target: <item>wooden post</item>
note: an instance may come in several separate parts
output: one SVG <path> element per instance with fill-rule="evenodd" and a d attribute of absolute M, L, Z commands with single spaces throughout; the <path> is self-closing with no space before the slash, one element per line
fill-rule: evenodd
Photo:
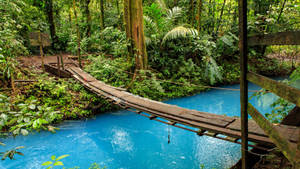
<path fill-rule="evenodd" d="M 239 0 L 239 38 L 240 60 L 240 68 L 241 72 L 240 79 L 240 92 L 241 114 L 241 126 L 242 144 L 241 148 L 242 154 L 242 169 L 247 169 L 248 167 L 248 115 L 247 111 L 248 107 L 248 94 L 247 67 L 247 0 Z"/>
<path fill-rule="evenodd" d="M 57 61 L 58 73 L 59 77 L 61 77 L 60 64 L 60 58 L 61 57 L 57 56 Z"/>
<path fill-rule="evenodd" d="M 273 142 L 281 151 L 288 160 L 295 166 L 299 165 L 299 155 L 295 149 L 295 147 L 291 145 L 290 141 L 284 138 L 283 133 L 281 133 L 275 128 L 273 126 L 268 120 L 264 118 L 264 116 L 260 113 L 249 103 L 248 106 L 248 111 L 251 116 L 260 127 L 269 137 Z"/>
<path fill-rule="evenodd" d="M 38 33 L 38 38 L 40 50 L 40 54 L 42 59 L 42 68 L 43 72 L 45 72 L 44 61 L 43 45 L 41 34 L 40 29 Z"/>
<path fill-rule="evenodd" d="M 64 70 L 64 64 L 62 52 L 60 52 L 60 58 L 62 70 Z"/>

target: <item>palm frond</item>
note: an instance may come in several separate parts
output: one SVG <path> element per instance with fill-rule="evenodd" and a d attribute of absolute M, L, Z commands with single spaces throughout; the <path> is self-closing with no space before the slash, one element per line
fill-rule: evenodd
<path fill-rule="evenodd" d="M 205 74 L 208 79 L 210 82 L 210 84 L 214 84 L 218 81 L 216 80 L 222 80 L 222 76 L 218 66 L 214 58 L 209 56 L 204 57 L 207 59 L 203 59 L 205 62 L 205 66 L 206 66 L 205 70 Z"/>
<path fill-rule="evenodd" d="M 146 36 L 145 37 L 145 41 L 147 46 L 151 44 L 152 42 L 151 38 L 150 38 Z"/>
<path fill-rule="evenodd" d="M 156 2 L 160 7 L 163 11 L 167 11 L 168 9 L 166 4 L 164 0 L 156 0 Z"/>
<path fill-rule="evenodd" d="M 146 15 L 143 16 L 146 29 L 147 29 L 151 30 L 149 32 L 157 33 L 158 31 L 158 27 L 156 23 L 148 16 L 144 16 Z"/>
<path fill-rule="evenodd" d="M 173 7 L 173 8 L 168 10 L 167 13 L 167 19 L 171 20 L 175 20 L 181 16 L 182 16 L 183 12 L 182 8 L 178 7 Z"/>
<path fill-rule="evenodd" d="M 181 26 L 177 26 L 179 27 L 176 27 L 170 31 L 165 35 L 162 42 L 163 45 L 166 41 L 175 39 L 180 38 L 184 38 L 189 36 L 193 36 L 193 37 L 198 35 L 198 31 L 196 29 L 192 28 L 188 28 Z"/>

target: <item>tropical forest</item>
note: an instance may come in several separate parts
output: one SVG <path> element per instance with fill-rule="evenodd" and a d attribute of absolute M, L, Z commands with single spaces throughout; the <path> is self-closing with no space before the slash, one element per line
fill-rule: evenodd
<path fill-rule="evenodd" d="M 0 169 L 162 169 L 300 169 L 300 9 L 300 0 L 0 0 Z"/>

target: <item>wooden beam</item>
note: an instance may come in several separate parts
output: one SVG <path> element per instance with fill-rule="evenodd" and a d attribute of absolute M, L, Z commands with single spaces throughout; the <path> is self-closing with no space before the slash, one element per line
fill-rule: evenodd
<path fill-rule="evenodd" d="M 295 31 L 291 32 L 282 32 L 270 34 L 261 35 L 257 35 L 250 37 L 249 38 L 248 44 L 249 46 L 262 45 L 300 45 L 300 31 Z"/>
<path fill-rule="evenodd" d="M 299 107 L 300 107 L 300 90 L 298 89 L 285 84 L 271 79 L 261 75 L 256 74 L 252 72 L 249 72 L 247 77 L 249 81 L 250 81 L 258 85 L 263 88 L 268 90 L 281 97 L 295 104 Z"/>
<path fill-rule="evenodd" d="M 273 125 L 273 124 L 268 121 L 262 114 L 258 112 L 253 105 L 249 103 L 248 106 L 248 112 L 251 116 L 265 133 L 268 135 L 273 142 L 281 151 L 290 162 L 295 165 L 295 163 L 298 159 L 297 158 L 297 154 L 295 149 L 296 148 L 292 146 L 290 142 L 285 139 L 282 135 Z"/>
<path fill-rule="evenodd" d="M 148 118 L 151 120 L 155 119 L 156 118 L 158 117 L 154 115 L 152 115 Z"/>
<path fill-rule="evenodd" d="M 57 68 L 48 64 L 43 65 L 45 66 L 45 71 L 53 74 L 58 76 L 59 74 L 59 72 Z M 60 70 L 60 73 L 61 77 L 66 78 L 71 78 L 72 76 L 70 72 L 64 70 Z"/>
<path fill-rule="evenodd" d="M 242 143 L 241 141 L 242 163 L 242 169 L 247 169 L 249 168 L 248 163 L 248 112 L 247 114 L 248 107 L 247 109 L 248 103 L 248 83 L 247 79 L 248 65 L 247 66 L 248 58 L 248 48 L 247 43 L 248 45 L 247 30 L 247 0 L 238 0 L 239 18 L 239 40 L 240 62 L 240 98 L 241 112 L 240 110 L 241 116 L 241 135 Z"/>

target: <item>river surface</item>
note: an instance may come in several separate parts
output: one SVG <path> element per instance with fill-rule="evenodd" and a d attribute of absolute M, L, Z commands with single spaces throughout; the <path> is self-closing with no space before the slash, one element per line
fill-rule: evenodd
<path fill-rule="evenodd" d="M 61 160 L 67 168 L 78 166 L 81 168 L 86 169 L 93 163 L 97 163 L 101 166 L 110 169 L 193 169 L 204 167 L 209 169 L 214 168 L 218 169 L 227 168 L 231 166 L 237 162 L 241 156 L 240 149 L 240 145 L 205 136 L 199 137 L 194 133 L 160 123 L 127 111 L 122 110 L 98 115 L 96 118 L 83 121 L 73 121 L 65 122 L 58 126 L 62 129 L 55 134 L 45 131 L 24 136 L 19 136 L 15 138 L 9 138 L 2 140 L 7 146 L 1 147 L 0 151 L 19 146 L 26 146 L 20 151 L 26 155 L 22 156 L 17 155 L 15 160 L 6 160 L 0 162 L 0 169 L 26 169 L 47 168 L 40 165 L 44 162 L 50 160 L 52 154 L 58 156 L 67 154 L 71 156 Z M 169 100 L 166 103 L 172 104 L 191 109 L 230 116 L 240 116 L 240 111 L 239 92 L 235 91 L 217 90 L 211 90 L 193 96 Z M 270 111 L 269 104 L 276 99 L 273 94 L 268 94 L 259 99 L 255 98 L 250 100 L 255 106 L 259 110 L 264 113 Z M 249 89 L 259 89 L 256 85 L 249 84 Z M 239 85 L 224 86 L 230 88 L 239 88 Z M 168 133 L 170 133 L 170 142 L 168 145 Z"/>

